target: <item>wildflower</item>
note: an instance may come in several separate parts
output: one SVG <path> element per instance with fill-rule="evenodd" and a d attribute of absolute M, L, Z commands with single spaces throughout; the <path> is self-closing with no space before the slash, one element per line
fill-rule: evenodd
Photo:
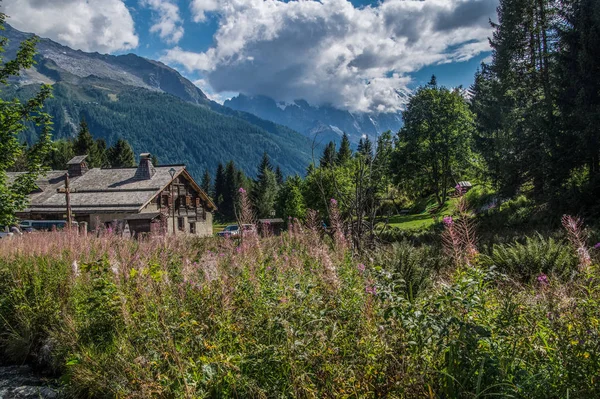
<path fill-rule="evenodd" d="M 240 187 L 238 191 L 240 192 L 238 193 L 245 194 L 246 192 L 246 190 L 242 187 Z"/>
<path fill-rule="evenodd" d="M 596 243 L 598 244 L 595 244 L 593 248 L 596 249 L 600 250 L 600 242 Z"/>
<path fill-rule="evenodd" d="M 79 270 L 78 262 L 75 259 L 72 264 L 72 271 L 74 276 L 77 277 L 80 275 Z"/>
<path fill-rule="evenodd" d="M 372 285 L 368 285 L 367 287 L 366 285 L 365 291 L 366 293 L 374 295 L 376 294 L 376 287 Z"/>
<path fill-rule="evenodd" d="M 537 277 L 538 284 L 539 283 L 542 285 L 547 285 L 549 284 L 549 280 L 548 276 L 543 273 Z"/>
<path fill-rule="evenodd" d="M 452 226 L 453 224 L 453 218 L 451 216 L 447 216 L 443 218 L 443 224 L 448 227 Z"/>
<path fill-rule="evenodd" d="M 357 265 L 357 268 L 360 273 L 363 273 L 365 271 L 366 267 L 363 263 Z"/>
<path fill-rule="evenodd" d="M 337 205 L 338 203 L 336 199 L 332 198 L 331 197 L 330 201 L 332 205 Z"/>

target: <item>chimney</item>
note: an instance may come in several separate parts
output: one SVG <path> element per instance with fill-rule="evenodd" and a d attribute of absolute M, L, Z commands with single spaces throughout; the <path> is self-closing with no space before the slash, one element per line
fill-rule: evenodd
<path fill-rule="evenodd" d="M 136 171 L 134 178 L 138 180 L 147 180 L 152 178 L 155 173 L 155 169 L 151 161 L 151 153 L 141 153 L 140 156 L 140 162 Z"/>
<path fill-rule="evenodd" d="M 70 160 L 67 164 L 69 177 L 73 177 L 81 176 L 88 171 L 88 167 L 85 161 L 88 155 L 83 155 L 79 156 L 76 156 Z"/>

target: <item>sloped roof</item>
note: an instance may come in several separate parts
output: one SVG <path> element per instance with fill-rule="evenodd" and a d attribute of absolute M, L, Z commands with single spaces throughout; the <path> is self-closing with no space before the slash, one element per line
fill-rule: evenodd
<path fill-rule="evenodd" d="M 201 196 L 212 210 L 216 208 L 208 196 L 198 186 L 187 172 L 184 165 L 169 165 L 155 167 L 156 172 L 150 179 L 142 180 L 135 178 L 136 168 L 101 169 L 97 168 L 91 169 L 81 176 L 77 176 L 70 179 L 71 199 L 71 206 L 74 213 L 93 212 L 138 212 L 145 206 L 160 192 L 170 184 L 172 178 L 169 172 L 171 168 L 175 169 L 175 177 L 184 174 L 199 191 Z M 50 171 L 36 182 L 41 191 L 33 193 L 30 197 L 30 207 L 24 212 L 63 212 L 66 208 L 66 200 L 64 192 L 57 191 L 64 188 L 64 176 L 67 171 Z M 14 180 L 21 172 L 7 173 L 9 181 Z"/>

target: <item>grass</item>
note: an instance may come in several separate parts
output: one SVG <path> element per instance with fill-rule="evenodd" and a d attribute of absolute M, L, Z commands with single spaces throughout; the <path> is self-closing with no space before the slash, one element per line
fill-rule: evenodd
<path fill-rule="evenodd" d="M 353 252 L 342 235 L 320 237 L 308 226 L 296 226 L 281 236 L 260 238 L 252 235 L 240 240 L 162 236 L 134 242 L 111 234 L 81 237 L 66 232 L 30 234 L 0 245 L 0 361 L 34 365 L 61 377 L 67 397 L 82 398 L 384 398 L 481 398 L 485 397 L 544 398 L 600 398 L 600 283 L 598 261 L 600 250 L 575 248 L 562 241 L 556 251 L 572 255 L 555 257 L 551 266 L 530 260 L 531 280 L 511 274 L 522 260 L 535 257 L 547 247 L 539 242 L 507 247 L 511 256 L 504 256 L 499 247 L 490 259 L 473 251 L 460 256 L 470 261 L 461 263 L 445 248 L 404 244 L 380 248 L 362 256 Z M 590 262 L 575 265 L 572 258 L 590 252 Z M 497 270 L 494 257 L 500 257 L 505 266 Z M 537 277 L 538 269 L 549 274 Z"/>
<path fill-rule="evenodd" d="M 434 216 L 441 220 L 442 216 L 454 214 L 456 206 L 456 199 L 448 199 L 441 208 L 437 212 L 433 217 L 428 210 L 438 206 L 434 199 L 430 198 L 422 203 L 420 206 L 427 209 L 420 213 L 403 215 L 395 215 L 388 218 L 387 223 L 389 227 L 404 230 L 422 230 L 427 229 L 437 223 Z"/>

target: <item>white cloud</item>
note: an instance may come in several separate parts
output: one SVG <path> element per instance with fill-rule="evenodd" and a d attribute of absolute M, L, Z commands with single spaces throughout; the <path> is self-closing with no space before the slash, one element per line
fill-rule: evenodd
<path fill-rule="evenodd" d="M 402 108 L 410 79 L 408 74 L 428 65 L 467 60 L 489 49 L 488 38 L 492 32 L 487 19 L 494 16 L 498 0 L 385 0 L 372 6 L 356 8 L 347 0 L 298 1 L 260 0 L 192 0 L 191 7 L 195 20 L 204 21 L 207 12 L 216 12 L 219 16 L 219 27 L 214 37 L 215 45 L 203 53 L 190 52 L 177 47 L 167 52 L 162 58 L 165 62 L 182 65 L 189 71 L 201 71 L 216 92 L 237 91 L 251 95 L 266 95 L 282 102 L 302 98 L 314 104 L 328 104 L 355 111 L 396 111 Z"/>
<path fill-rule="evenodd" d="M 231 92 L 215 93 L 209 83 L 204 79 L 198 79 L 193 81 L 194 85 L 195 85 L 203 91 L 209 99 L 218 103 L 222 105 L 226 100 L 230 99 L 240 93 L 235 92 Z"/>
<path fill-rule="evenodd" d="M 3 0 L 0 6 L 3 12 L 9 15 L 7 22 L 17 29 L 28 32 L 32 32 L 44 37 L 48 37 L 76 49 L 88 51 L 111 52 L 136 48 L 138 44 L 138 38 L 135 31 L 133 18 L 122 0 Z"/>
<path fill-rule="evenodd" d="M 182 25 L 183 21 L 180 16 L 179 7 L 171 1 L 165 0 L 140 0 L 140 4 L 144 7 L 148 7 L 154 11 L 157 14 L 156 21 L 150 29 L 150 33 L 158 33 L 161 39 L 170 44 L 178 43 L 184 35 L 184 29 Z"/>
<path fill-rule="evenodd" d="M 192 13 L 195 22 L 203 22 L 206 18 L 206 13 L 216 11 L 220 8 L 219 0 L 192 0 L 190 4 L 190 9 Z"/>

